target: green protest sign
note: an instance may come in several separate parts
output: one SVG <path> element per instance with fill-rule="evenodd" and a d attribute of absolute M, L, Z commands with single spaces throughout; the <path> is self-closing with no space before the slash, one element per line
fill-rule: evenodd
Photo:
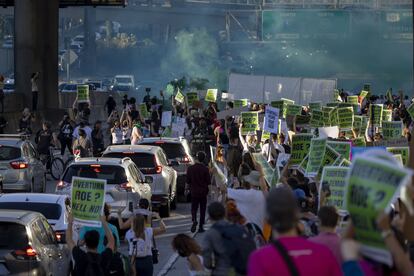
<path fill-rule="evenodd" d="M 386 121 L 388 122 L 392 121 L 392 110 L 387 109 L 383 109 L 382 118 L 382 122 Z"/>
<path fill-rule="evenodd" d="M 285 115 L 286 115 L 285 113 L 287 110 L 284 112 L 284 102 L 282 101 L 272 101 L 271 104 L 271 106 L 279 109 L 279 118 L 285 118 L 284 114 Z"/>
<path fill-rule="evenodd" d="M 210 102 L 216 102 L 217 98 L 218 89 L 208 89 L 205 97 L 205 101 Z"/>
<path fill-rule="evenodd" d="M 396 160 L 398 161 L 401 166 L 404 166 L 402 156 L 401 154 L 395 154 L 393 155 Z"/>
<path fill-rule="evenodd" d="M 383 121 L 382 124 L 382 134 L 384 139 L 386 140 L 390 140 L 397 139 L 402 137 L 403 123 L 402 121 L 393 121 L 389 122 L 387 121 Z"/>
<path fill-rule="evenodd" d="M 103 213 L 103 208 L 105 200 L 105 191 L 106 181 L 107 180 L 76 177 L 72 177 L 71 198 L 71 211 L 73 215 L 75 221 L 82 225 L 100 227 L 101 223 L 100 217 Z"/>
<path fill-rule="evenodd" d="M 144 118 L 149 118 L 149 113 L 147 109 L 147 107 L 145 103 L 141 103 L 139 106 L 139 111 L 140 115 Z"/>
<path fill-rule="evenodd" d="M 359 110 L 359 106 L 358 104 L 354 104 L 347 102 L 345 103 L 340 103 L 339 102 L 338 107 L 342 108 L 340 107 L 352 107 L 354 111 L 354 114 L 357 114 Z"/>
<path fill-rule="evenodd" d="M 359 96 L 360 96 L 362 100 L 369 94 L 369 91 L 363 90 L 361 91 Z"/>
<path fill-rule="evenodd" d="M 305 157 L 308 153 L 310 148 L 311 140 L 313 138 L 313 134 L 295 134 L 292 138 L 292 152 L 290 161 L 292 165 L 298 165 Z"/>
<path fill-rule="evenodd" d="M 335 102 L 331 103 L 327 103 L 326 106 L 327 107 L 331 107 L 335 108 L 339 106 L 339 102 Z"/>
<path fill-rule="evenodd" d="M 338 124 L 339 128 L 342 130 L 349 130 L 353 128 L 354 112 L 353 108 L 351 107 L 340 107 L 342 108 L 337 108 Z"/>
<path fill-rule="evenodd" d="M 358 137 L 352 140 L 352 142 L 354 147 L 364 147 L 366 146 L 366 142 L 364 137 Z"/>
<path fill-rule="evenodd" d="M 375 127 L 379 127 L 381 126 L 383 110 L 383 105 L 381 104 L 371 104 L 369 110 L 369 117 L 370 125 L 372 125 Z"/>
<path fill-rule="evenodd" d="M 192 106 L 195 102 L 199 101 L 198 93 L 196 92 L 187 92 L 186 96 L 187 98 L 187 102 L 188 106 Z"/>
<path fill-rule="evenodd" d="M 353 128 L 358 135 L 362 135 L 366 133 L 365 132 L 367 126 L 368 118 L 364 116 L 354 115 L 354 119 Z"/>
<path fill-rule="evenodd" d="M 263 170 L 264 176 L 265 179 L 269 186 L 272 185 L 272 179 L 274 174 L 274 170 L 273 169 L 261 153 L 253 153 L 252 155 L 254 159 L 259 165 Z"/>
<path fill-rule="evenodd" d="M 330 192 L 330 196 L 327 197 L 324 205 L 330 206 L 334 206 L 338 209 L 345 210 L 345 204 L 346 182 L 346 178 L 349 168 L 344 166 L 343 167 L 329 166 L 324 167 L 322 172 L 321 179 L 319 187 L 319 194 L 321 195 L 324 189 L 328 189 L 329 187 Z"/>
<path fill-rule="evenodd" d="M 316 176 L 321 166 L 323 161 L 323 157 L 325 153 L 327 140 L 323 138 L 314 138 L 311 140 L 309 156 L 307 164 L 305 171 L 305 176 L 310 177 Z"/>
<path fill-rule="evenodd" d="M 334 113 L 336 113 L 336 112 L 334 107 L 330 107 L 324 106 L 322 107 L 323 117 L 323 122 L 325 127 L 328 127 L 332 125 L 332 121 L 330 120 L 334 120 Z"/>
<path fill-rule="evenodd" d="M 342 160 L 339 165 L 341 167 L 350 167 L 352 163 L 348 160 L 346 159 L 342 159 Z"/>
<path fill-rule="evenodd" d="M 261 141 L 262 143 L 266 141 L 268 139 L 270 139 L 270 132 L 266 131 L 263 130 L 262 133 L 261 137 Z"/>
<path fill-rule="evenodd" d="M 321 168 L 325 167 L 326 166 L 330 166 L 340 161 L 340 159 L 341 155 L 328 145 L 326 145 L 326 148 L 322 164 Z M 320 171 L 321 173 L 321 170 Z"/>
<path fill-rule="evenodd" d="M 409 158 L 409 148 L 408 146 L 406 147 L 387 147 L 386 150 L 391 153 L 395 155 L 395 154 L 399 154 L 402 156 L 403 164 L 406 166 L 408 166 Z"/>
<path fill-rule="evenodd" d="M 370 151 L 369 153 L 356 156 L 353 161 L 347 180 L 346 207 L 351 216 L 355 231 L 355 239 L 364 245 L 361 248 L 361 253 L 368 256 L 377 261 L 390 265 L 392 261 L 390 253 L 387 249 L 380 231 L 377 229 L 376 222 L 378 216 L 380 212 L 388 213 L 390 209 L 390 204 L 396 200 L 400 193 L 400 189 L 410 181 L 411 175 L 409 171 L 399 167 L 394 163 L 378 158 L 372 157 L 374 152 Z M 364 246 L 369 248 L 366 248 L 371 250 L 364 250 Z"/>
<path fill-rule="evenodd" d="M 322 106 L 322 103 L 320 102 L 311 102 L 313 103 L 309 103 L 309 107 L 311 111 L 317 110 L 321 110 Z"/>
<path fill-rule="evenodd" d="M 259 124 L 258 112 L 241 112 L 242 124 L 242 135 L 246 135 L 249 133 L 253 133 L 255 134 Z"/>
<path fill-rule="evenodd" d="M 287 114 L 285 115 L 291 116 L 300 115 L 302 111 L 302 106 L 298 105 L 290 104 L 287 106 Z"/>
<path fill-rule="evenodd" d="M 413 120 L 414 120 L 414 103 L 412 103 L 407 109 L 407 111 L 410 115 Z"/>
<path fill-rule="evenodd" d="M 90 102 L 89 93 L 89 86 L 87 85 L 77 85 L 77 102 L 80 103 L 88 103 Z"/>
<path fill-rule="evenodd" d="M 248 99 L 241 99 L 239 100 L 234 100 L 234 108 L 236 108 L 246 106 L 248 105 Z"/>
<path fill-rule="evenodd" d="M 311 119 L 311 116 L 305 115 L 297 115 L 295 118 L 296 127 L 304 127 L 304 128 L 308 127 Z"/>
<path fill-rule="evenodd" d="M 185 99 L 185 97 L 181 92 L 179 88 L 175 97 L 175 100 L 180 103 L 184 103 Z"/>
<path fill-rule="evenodd" d="M 310 121 L 311 127 L 315 128 L 319 127 L 323 127 L 324 125 L 324 115 L 322 111 L 317 110 L 313 110 L 311 115 L 311 119 Z"/>
<path fill-rule="evenodd" d="M 345 141 L 328 141 L 327 144 L 333 149 L 341 155 L 341 157 L 346 158 L 344 159 L 350 160 L 351 150 L 351 146 L 352 146 L 351 142 Z"/>
<path fill-rule="evenodd" d="M 351 104 L 357 104 L 357 105 L 359 104 L 358 100 L 358 96 L 348 96 L 347 98 L 347 102 Z"/>

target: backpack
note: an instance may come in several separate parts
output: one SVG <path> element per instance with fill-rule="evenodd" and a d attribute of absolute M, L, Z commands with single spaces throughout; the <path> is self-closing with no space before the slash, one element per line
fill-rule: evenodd
<path fill-rule="evenodd" d="M 254 241 L 256 245 L 256 249 L 257 249 L 265 245 L 266 243 L 261 229 L 254 223 L 247 223 L 245 226 L 250 235 L 252 236 Z"/>
<path fill-rule="evenodd" d="M 252 237 L 246 229 L 246 228 L 240 225 L 236 224 L 230 224 L 223 226 L 213 225 L 213 228 L 217 230 L 221 235 L 223 243 L 224 248 L 226 249 L 226 253 L 229 257 L 231 266 L 234 268 L 237 273 L 245 275 L 247 272 L 247 264 L 250 253 L 251 253 L 256 249 L 256 245 Z"/>
<path fill-rule="evenodd" d="M 91 254 L 87 253 L 88 263 L 86 267 L 84 275 L 87 276 L 103 275 L 105 274 L 100 261 L 101 260 L 100 255 L 98 255 L 94 258 L 91 257 Z"/>

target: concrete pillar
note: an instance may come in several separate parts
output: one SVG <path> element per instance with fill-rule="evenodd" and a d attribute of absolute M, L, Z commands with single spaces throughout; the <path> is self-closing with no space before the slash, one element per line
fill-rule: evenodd
<path fill-rule="evenodd" d="M 96 77 L 96 68 L 97 70 L 96 63 L 96 42 L 95 37 L 96 37 L 95 33 L 96 29 L 96 8 L 92 7 L 85 7 L 84 22 L 84 32 L 85 38 L 82 63 L 82 70 L 85 75 L 91 77 Z"/>
<path fill-rule="evenodd" d="M 24 106 L 31 108 L 32 106 L 31 86 L 30 77 L 33 72 L 40 71 L 39 82 L 39 89 L 38 110 L 55 109 L 59 107 L 57 86 L 58 84 L 58 75 L 57 68 L 58 62 L 57 58 L 58 44 L 58 29 L 59 7 L 58 1 L 30 0 L 15 0 L 15 41 L 14 45 L 15 53 L 14 57 L 15 67 L 15 72 L 16 92 L 24 94 Z"/>

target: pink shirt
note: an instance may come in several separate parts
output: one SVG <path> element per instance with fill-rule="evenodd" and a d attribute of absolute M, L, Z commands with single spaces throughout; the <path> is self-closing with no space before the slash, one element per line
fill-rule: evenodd
<path fill-rule="evenodd" d="M 317 244 L 300 237 L 285 237 L 278 239 L 284 246 L 293 260 L 300 275 L 336 276 L 342 276 L 342 272 L 340 267 L 334 256 L 329 249 L 322 245 Z M 252 253 L 249 259 L 248 266 L 248 276 L 271 276 L 275 275 L 280 276 L 290 276 L 291 274 L 285 262 L 273 245 L 268 245 Z"/>
<path fill-rule="evenodd" d="M 339 264 L 342 264 L 342 257 L 340 249 L 340 238 L 337 234 L 333 233 L 322 232 L 317 236 L 309 238 L 310 241 L 320 244 L 324 245 L 331 250 L 337 260 Z"/>

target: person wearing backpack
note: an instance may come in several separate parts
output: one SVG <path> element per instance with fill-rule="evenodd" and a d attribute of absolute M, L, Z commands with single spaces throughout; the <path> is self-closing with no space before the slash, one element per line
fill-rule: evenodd
<path fill-rule="evenodd" d="M 86 247 L 86 252 L 82 250 L 79 246 L 76 246 L 73 240 L 73 216 L 70 212 L 68 215 L 68 226 L 66 234 L 66 239 L 67 245 L 72 255 L 75 265 L 72 274 L 74 276 L 110 275 L 109 266 L 113 257 L 113 254 L 115 246 L 115 240 L 109 227 L 105 216 L 101 216 L 101 220 L 105 233 L 108 242 L 105 250 L 100 255 L 97 251 L 99 240 L 99 233 L 95 230 L 89 231 L 85 233 L 84 239 Z"/>

